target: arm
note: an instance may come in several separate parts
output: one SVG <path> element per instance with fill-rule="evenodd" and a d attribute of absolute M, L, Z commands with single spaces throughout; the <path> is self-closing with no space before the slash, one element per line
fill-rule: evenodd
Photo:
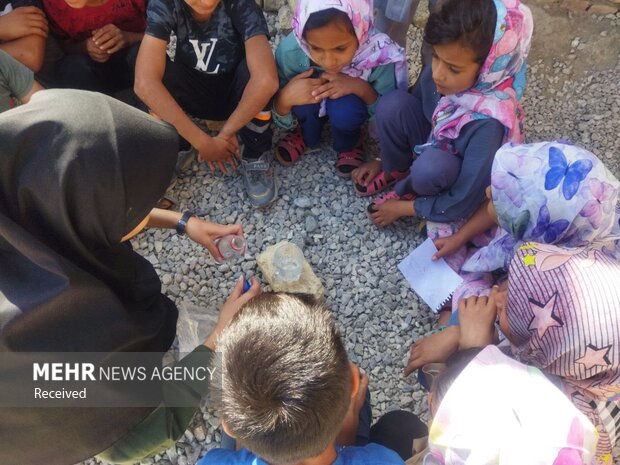
<path fill-rule="evenodd" d="M 463 155 L 463 161 L 461 171 L 454 185 L 447 191 L 437 196 L 419 197 L 415 200 L 415 209 L 419 217 L 440 222 L 448 222 L 466 218 L 473 214 L 483 201 L 485 197 L 485 188 L 490 185 L 490 174 L 495 153 L 501 145 L 504 133 L 504 127 L 496 119 L 488 119 L 480 121 L 474 121 L 464 127 L 459 138 L 464 137 L 466 141 L 465 148 L 460 150 Z M 458 148 L 459 142 L 458 138 L 456 142 Z"/>
<path fill-rule="evenodd" d="M 26 104 L 33 94 L 42 88 L 34 79 L 33 72 L 8 54 L 0 50 L 0 92 L 3 100 L 12 95 L 16 97 Z"/>
<path fill-rule="evenodd" d="M 228 119 L 220 133 L 223 137 L 230 138 L 264 108 L 278 89 L 278 81 L 275 63 L 267 37 L 263 35 L 256 35 L 245 41 L 246 58 L 250 76 L 249 82 L 246 86 L 238 106 Z"/>
<path fill-rule="evenodd" d="M 202 220 L 194 216 L 188 220 L 186 227 L 186 233 L 189 238 L 208 249 L 211 255 L 218 261 L 223 261 L 223 258 L 214 243 L 216 239 L 232 234 L 237 235 L 243 235 L 243 229 L 240 224 L 230 225 L 222 225 Z M 182 213 L 173 211 L 154 208 L 149 215 L 147 227 L 174 229 L 177 225 L 182 216 Z"/>
<path fill-rule="evenodd" d="M 199 151 L 201 158 L 210 161 L 224 161 L 235 155 L 234 148 L 226 141 L 217 137 L 213 138 L 204 132 L 188 117 L 169 92 L 162 82 L 166 65 L 166 53 L 167 41 L 145 34 L 141 44 L 137 59 L 134 88 L 135 92 L 141 100 L 161 118 L 175 127 L 179 134 L 187 140 Z M 225 147 L 225 154 L 212 155 L 211 150 L 214 145 Z M 223 162 L 219 166 L 223 168 Z"/>
<path fill-rule="evenodd" d="M 0 48 L 33 71 L 38 72 L 41 68 L 43 64 L 45 52 L 45 38 L 39 35 L 31 35 L 0 44 Z"/>
<path fill-rule="evenodd" d="M 433 256 L 433 260 L 452 254 L 462 247 L 478 235 L 490 229 L 496 225 L 496 218 L 491 215 L 488 210 L 489 204 L 489 200 L 485 200 L 473 216 L 466 222 L 464 226 L 453 235 L 446 237 L 437 239 L 433 242 L 439 251 Z"/>

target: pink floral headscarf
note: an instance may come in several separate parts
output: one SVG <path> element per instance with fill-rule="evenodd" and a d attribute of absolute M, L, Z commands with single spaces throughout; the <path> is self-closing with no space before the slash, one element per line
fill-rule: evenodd
<path fill-rule="evenodd" d="M 471 121 L 488 118 L 497 119 L 506 129 L 504 142 L 510 141 L 520 143 L 524 141 L 524 115 L 520 101 L 525 87 L 526 61 L 529 52 L 533 28 L 532 12 L 518 0 L 494 0 L 497 13 L 497 19 L 493 44 L 485 61 L 480 70 L 477 82 L 473 87 L 463 93 L 445 96 L 440 99 L 432 117 L 433 129 L 429 143 L 443 139 L 456 139 L 464 126 Z"/>
<path fill-rule="evenodd" d="M 429 433 L 429 453 L 423 461 L 427 465 L 591 465 L 596 447 L 596 433 L 594 427 L 582 413 L 536 368 L 522 364 L 505 355 L 495 346 L 487 346 L 471 361 L 453 383 L 442 400 L 432 422 Z"/>
<path fill-rule="evenodd" d="M 598 246 L 567 249 L 545 244 L 531 243 L 520 247 L 511 261 L 506 315 L 509 324 L 513 355 L 522 362 L 533 365 L 560 379 L 568 396 L 578 408 L 586 414 L 597 428 L 600 438 L 597 450 L 596 464 L 612 465 L 612 440 L 598 409 L 597 402 L 617 404 L 620 399 L 620 263 Z"/>
<path fill-rule="evenodd" d="M 371 1 L 367 0 L 300 0 L 297 5 L 292 23 L 293 27 L 293 32 L 302 50 L 310 57 L 310 52 L 308 46 L 303 37 L 303 31 L 310 14 L 332 8 L 346 13 L 351 21 L 359 44 L 358 49 L 351 63 L 341 71 L 350 76 L 368 80 L 373 69 L 379 66 L 394 63 L 396 72 L 397 87 L 406 89 L 408 79 L 407 64 L 403 48 L 398 45 L 385 34 L 377 31 L 373 25 L 373 13 Z"/>

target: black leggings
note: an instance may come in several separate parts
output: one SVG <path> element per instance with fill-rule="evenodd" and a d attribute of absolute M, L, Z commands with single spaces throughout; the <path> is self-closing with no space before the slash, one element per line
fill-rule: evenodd
<path fill-rule="evenodd" d="M 428 435 L 428 428 L 417 416 L 410 412 L 401 410 L 386 413 L 370 428 L 370 442 L 379 444 L 397 452 L 404 461 L 412 457 L 412 445 L 414 439 L 424 437 Z"/>

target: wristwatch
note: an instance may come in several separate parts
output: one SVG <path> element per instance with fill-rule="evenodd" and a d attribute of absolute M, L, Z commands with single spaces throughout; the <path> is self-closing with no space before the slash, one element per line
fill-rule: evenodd
<path fill-rule="evenodd" d="M 179 220 L 176 226 L 176 232 L 179 234 L 185 234 L 186 230 L 187 223 L 191 217 L 194 217 L 195 215 L 193 212 L 189 211 L 185 211 L 182 216 Z"/>

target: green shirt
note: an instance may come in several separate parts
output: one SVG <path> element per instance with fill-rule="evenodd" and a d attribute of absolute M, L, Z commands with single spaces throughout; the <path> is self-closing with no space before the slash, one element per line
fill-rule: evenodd
<path fill-rule="evenodd" d="M 311 67 L 311 62 L 309 57 L 300 47 L 293 33 L 291 33 L 280 42 L 275 54 L 280 84 L 280 88 L 284 87 L 293 77 L 307 70 Z M 396 88 L 396 80 L 394 63 L 393 64 L 381 65 L 373 69 L 367 81 L 380 96 Z M 280 115 L 273 111 L 273 116 L 275 123 L 286 129 L 292 129 L 294 125 L 293 117 L 291 114 L 285 115 Z M 374 117 L 376 102 L 367 106 L 371 120 Z"/>
<path fill-rule="evenodd" d="M 32 71 L 24 65 L 2 50 L 0 50 L 0 113 L 10 109 L 10 99 L 13 97 L 20 99 L 27 95 L 32 89 L 34 82 L 34 75 Z"/>

